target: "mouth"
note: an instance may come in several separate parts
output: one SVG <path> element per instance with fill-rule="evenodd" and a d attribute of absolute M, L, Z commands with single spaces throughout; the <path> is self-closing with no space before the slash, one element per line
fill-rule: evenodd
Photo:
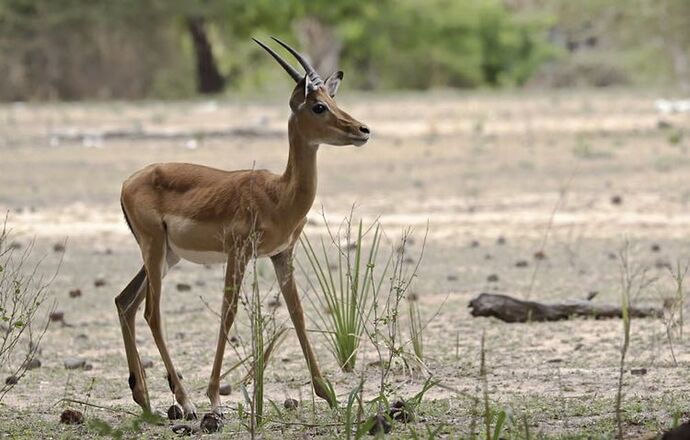
<path fill-rule="evenodd" d="M 366 144 L 369 139 L 368 135 L 367 137 L 352 137 L 351 140 L 353 145 L 358 147 L 363 145 Z"/>

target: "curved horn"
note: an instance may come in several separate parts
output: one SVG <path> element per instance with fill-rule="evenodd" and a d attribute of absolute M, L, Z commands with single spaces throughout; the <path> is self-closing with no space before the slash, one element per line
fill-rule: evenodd
<path fill-rule="evenodd" d="M 252 37 L 253 40 L 270 54 L 284 69 L 294 80 L 295 82 L 299 82 L 303 79 L 303 75 L 301 74 L 283 59 L 274 51 L 269 47 L 264 44 L 260 41 Z"/>
<path fill-rule="evenodd" d="M 306 59 L 295 50 L 285 43 L 274 37 L 270 37 L 275 41 L 286 49 L 295 57 L 305 70 L 309 76 L 311 82 L 315 88 L 323 85 L 323 81 L 313 67 L 308 63 Z"/>

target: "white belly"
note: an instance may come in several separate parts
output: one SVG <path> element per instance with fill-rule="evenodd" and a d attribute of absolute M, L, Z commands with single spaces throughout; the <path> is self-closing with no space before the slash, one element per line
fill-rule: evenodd
<path fill-rule="evenodd" d="M 226 263 L 228 258 L 226 254 L 221 252 L 207 251 L 200 251 L 184 249 L 176 246 L 172 241 L 169 241 L 169 245 L 172 251 L 181 258 L 188 261 L 200 264 L 213 264 Z"/>

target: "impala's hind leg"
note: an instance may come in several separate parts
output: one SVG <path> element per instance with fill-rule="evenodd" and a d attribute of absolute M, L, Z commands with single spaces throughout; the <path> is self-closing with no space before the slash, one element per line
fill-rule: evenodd
<path fill-rule="evenodd" d="M 146 290 L 147 280 L 143 266 L 137 274 L 116 298 L 115 301 L 122 331 L 129 370 L 129 385 L 131 389 L 134 400 L 146 411 L 150 411 L 150 404 L 143 370 L 138 352 L 136 347 L 135 332 L 135 319 L 138 308 L 146 294 Z"/>
<path fill-rule="evenodd" d="M 165 229 L 162 224 L 155 234 L 150 230 L 145 239 L 141 239 L 140 245 L 144 259 L 144 264 L 148 281 L 148 287 L 146 297 L 145 318 L 151 330 L 155 342 L 167 371 L 168 383 L 177 401 L 182 407 L 186 418 L 196 418 L 196 408 L 189 399 L 187 393 L 175 368 L 168 351 L 162 329 L 160 309 L 161 288 L 162 280 L 168 269 L 178 262 L 179 258 L 168 248 Z"/>

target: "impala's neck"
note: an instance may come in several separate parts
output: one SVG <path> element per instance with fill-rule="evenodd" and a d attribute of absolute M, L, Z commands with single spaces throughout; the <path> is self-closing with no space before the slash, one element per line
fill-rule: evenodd
<path fill-rule="evenodd" d="M 291 115 L 288 125 L 288 134 L 290 147 L 287 166 L 282 178 L 286 185 L 286 197 L 285 202 L 289 205 L 290 211 L 296 213 L 300 218 L 304 217 L 311 207 L 315 197 L 317 185 L 317 173 L 316 164 L 318 145 L 309 145 L 297 126 L 295 118 Z"/>

